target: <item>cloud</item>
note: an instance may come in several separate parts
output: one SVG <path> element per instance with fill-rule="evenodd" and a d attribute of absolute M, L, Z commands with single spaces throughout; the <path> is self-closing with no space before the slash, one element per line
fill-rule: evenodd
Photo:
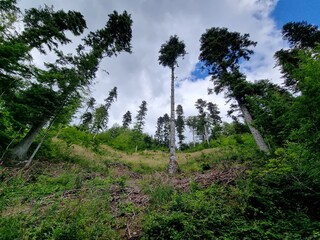
<path fill-rule="evenodd" d="M 109 126 L 115 123 L 121 124 L 123 115 L 129 109 L 135 117 L 142 100 L 146 100 L 148 104 L 148 110 L 145 129 L 149 134 L 154 134 L 157 118 L 170 111 L 170 69 L 158 65 L 158 58 L 160 46 L 168 40 L 170 36 L 175 34 L 185 42 L 188 54 L 183 59 L 179 59 L 179 67 L 175 70 L 179 87 L 176 90 L 176 104 L 182 104 L 186 116 L 198 114 L 193 104 L 199 98 L 219 104 L 223 119 L 228 120 L 225 116 L 228 107 L 222 94 L 218 96 L 214 95 L 207 95 L 207 87 L 213 87 L 209 77 L 196 81 L 189 80 L 198 60 L 200 44 L 199 39 L 206 29 L 213 27 L 226 27 L 233 31 L 250 34 L 251 39 L 258 42 L 250 62 L 244 64 L 243 68 L 250 81 L 267 78 L 279 83 L 280 75 L 278 69 L 274 68 L 275 62 L 273 58 L 273 53 L 285 46 L 281 38 L 280 32 L 270 15 L 276 4 L 277 0 L 204 0 L 200 1 L 192 0 L 178 0 L 174 1 L 168 0 L 155 1 L 139 0 L 116 0 L 100 1 L 72 0 L 68 1 L 56 0 L 39 1 L 19 1 L 21 8 L 37 7 L 41 4 L 54 5 L 55 9 L 75 10 L 81 12 L 87 21 L 88 29 L 92 31 L 104 25 L 108 15 L 114 10 L 121 12 L 125 10 L 132 15 L 133 27 L 132 54 L 123 53 L 116 58 L 107 59 L 102 62 L 92 92 L 98 103 L 103 103 L 109 92 L 114 86 L 118 86 L 118 101 L 111 106 Z"/>

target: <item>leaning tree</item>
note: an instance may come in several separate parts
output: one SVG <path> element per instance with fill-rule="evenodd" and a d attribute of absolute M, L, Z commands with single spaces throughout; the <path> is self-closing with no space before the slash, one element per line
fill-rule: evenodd
<path fill-rule="evenodd" d="M 179 38 L 175 35 L 170 37 L 169 41 L 168 41 L 162 45 L 159 51 L 160 55 L 158 59 L 160 64 L 165 67 L 169 67 L 171 70 L 171 101 L 170 132 L 170 144 L 169 142 L 170 147 L 169 166 L 168 171 L 170 174 L 174 174 L 178 171 L 178 167 L 175 150 L 176 146 L 175 141 L 175 112 L 174 89 L 174 78 L 175 80 L 174 71 L 176 66 L 178 66 L 177 61 L 178 57 L 182 57 L 186 54 L 184 42 L 179 40 Z"/>
<path fill-rule="evenodd" d="M 260 150 L 268 154 L 270 151 L 259 130 L 254 126 L 252 117 L 248 109 L 246 101 L 246 95 L 248 92 L 250 86 L 247 82 L 244 74 L 240 72 L 240 63 L 245 60 L 249 60 L 254 51 L 249 48 L 256 46 L 256 42 L 249 40 L 249 34 L 241 34 L 237 32 L 231 32 L 226 28 L 219 28 L 215 27 L 209 29 L 201 36 L 200 41 L 201 43 L 199 60 L 203 62 L 205 66 L 209 68 L 213 83 L 214 83 L 214 92 L 217 94 L 225 90 L 227 99 L 235 99 L 250 130 Z"/>
<path fill-rule="evenodd" d="M 116 101 L 118 95 L 117 91 L 117 87 L 115 87 L 109 91 L 109 96 L 104 100 L 105 102 L 105 104 L 100 106 L 100 108 L 98 108 L 101 113 L 97 115 L 99 120 L 96 119 L 94 124 L 93 127 L 94 134 L 93 139 L 95 139 L 100 130 L 102 130 L 107 127 L 107 125 L 109 118 L 109 110 L 112 104 L 112 103 Z"/>
<path fill-rule="evenodd" d="M 19 67 L 15 71 L 13 76 L 5 65 L 6 78 L 1 78 L 2 83 L 6 80 L 20 86 L 14 88 L 7 84 L 0 84 L 1 96 L 5 103 L 5 108 L 16 122 L 22 125 L 27 133 L 11 150 L 7 156 L 7 160 L 14 160 L 23 161 L 26 156 L 31 145 L 44 127 L 50 125 L 68 109 L 72 103 L 81 98 L 83 90 L 89 87 L 96 75 L 99 65 L 103 58 L 112 56 L 124 51 L 131 52 L 131 40 L 132 34 L 131 29 L 132 21 L 130 15 L 125 12 L 119 15 L 116 11 L 109 15 L 109 19 L 104 27 L 93 32 L 82 38 L 83 42 L 77 47 L 74 54 L 65 54 L 61 49 L 61 45 L 70 43 L 71 41 L 66 34 L 76 36 L 81 35 L 86 27 L 86 22 L 81 13 L 73 11 L 64 12 L 63 10 L 55 11 L 50 6 L 38 9 L 32 8 L 26 11 L 22 19 L 24 26 L 23 31 L 8 39 L 1 38 L 6 45 L 11 46 L 17 42 L 27 51 L 27 56 L 31 58 L 31 50 L 38 50 L 41 54 L 53 53 L 57 59 L 53 62 L 46 62 L 41 70 L 26 61 L 22 62 L 19 60 L 24 60 L 25 55 L 19 58 L 15 66 Z M 8 58 L 14 57 L 15 51 L 6 51 Z M 2 65 L 0 70 L 2 73 Z"/>

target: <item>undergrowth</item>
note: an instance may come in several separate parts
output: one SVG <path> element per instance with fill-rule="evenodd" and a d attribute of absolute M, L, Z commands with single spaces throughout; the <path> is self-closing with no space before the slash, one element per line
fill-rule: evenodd
<path fill-rule="evenodd" d="M 151 193 L 153 204 L 146 216 L 144 221 L 143 234 L 142 239 L 247 239 L 319 239 L 320 234 L 319 230 L 320 224 L 308 215 L 304 209 L 290 211 L 278 207 L 266 209 L 253 205 L 252 198 L 255 194 L 254 188 L 247 182 L 240 182 L 233 186 L 214 184 L 207 188 L 202 188 L 195 183 L 189 192 L 174 191 L 166 186 L 160 186 Z"/>
<path fill-rule="evenodd" d="M 320 231 L 319 204 L 320 200 L 319 163 L 296 145 L 292 144 L 286 149 L 279 148 L 270 156 L 265 156 L 257 150 L 249 134 L 225 137 L 212 141 L 212 148 L 194 152 L 177 152 L 181 173 L 173 177 L 165 173 L 168 160 L 167 154 L 160 151 L 148 151 L 127 154 L 102 145 L 95 151 L 61 140 L 56 139 L 51 142 L 46 142 L 30 168 L 26 170 L 0 167 L 0 239 L 124 239 L 135 234 L 135 238 L 148 239 L 303 239 L 309 240 L 320 239 Z M 238 177 L 229 182 L 217 181 L 204 187 L 194 180 L 196 174 L 209 173 L 223 173 L 231 169 L 246 169 Z M 179 188 L 180 182 L 189 184 L 189 188 Z"/>
<path fill-rule="evenodd" d="M 0 239 L 113 239 L 117 238 L 116 231 L 111 227 L 116 224 L 113 217 L 110 213 L 109 205 L 110 199 L 110 187 L 113 180 L 105 176 L 86 171 L 74 164 L 62 163 L 49 164 L 47 167 L 43 163 L 23 172 L 19 170 L 14 171 L 6 169 L 1 169 L 1 181 L 0 206 L 1 210 L 0 231 Z"/>

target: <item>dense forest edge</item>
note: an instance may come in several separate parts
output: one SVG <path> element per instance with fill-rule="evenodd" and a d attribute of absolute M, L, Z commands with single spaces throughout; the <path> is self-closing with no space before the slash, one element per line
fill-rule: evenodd
<path fill-rule="evenodd" d="M 320 239 L 320 109 L 320 31 L 318 27 L 304 22 L 291 22 L 284 25 L 282 31 L 283 37 L 289 44 L 289 49 L 280 49 L 275 54 L 275 64 L 281 68 L 283 84 L 277 85 L 266 79 L 248 82 L 241 68 L 241 62 L 250 60 L 256 42 L 250 40 L 250 35 L 231 32 L 226 28 L 209 28 L 200 38 L 200 60 L 212 78 L 211 94 L 225 93 L 226 101 L 231 102 L 230 114 L 232 122 L 222 122 L 218 105 L 199 99 L 193 105 L 198 111 L 198 116 L 184 116 L 183 106 L 174 104 L 174 78 L 178 59 L 184 56 L 187 47 L 175 34 L 159 48 L 159 64 L 171 71 L 171 113 L 160 115 L 153 136 L 143 132 L 149 103 L 142 101 L 135 116 L 128 111 L 124 114 L 122 123 L 108 126 L 109 112 L 117 98 L 117 87 L 112 87 L 103 104 L 98 104 L 90 94 L 90 88 L 103 59 L 131 53 L 132 21 L 130 13 L 111 12 L 104 27 L 94 32 L 86 32 L 86 21 L 80 12 L 57 10 L 51 7 L 32 8 L 23 13 L 18 9 L 15 0 L 0 0 L 0 239 L 310 239 Z M 44 54 L 53 54 L 57 59 L 53 62 L 46 62 L 41 68 L 33 64 L 31 50 Z M 60 47 L 72 42 L 69 35 L 83 39 L 72 54 L 63 52 Z M 77 124 L 72 120 L 78 109 L 82 109 Z M 186 142 L 186 131 L 191 131 L 194 141 Z M 19 33 L 16 24 L 21 24 L 25 27 Z"/>

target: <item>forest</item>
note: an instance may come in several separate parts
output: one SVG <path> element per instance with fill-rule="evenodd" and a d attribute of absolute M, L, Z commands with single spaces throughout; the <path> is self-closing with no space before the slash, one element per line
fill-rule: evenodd
<path fill-rule="evenodd" d="M 125 111 L 122 122 L 110 126 L 109 117 L 118 96 L 118 86 L 110 86 L 103 103 L 98 103 L 91 93 L 91 88 L 103 59 L 113 59 L 122 54 L 132 54 L 133 22 L 131 13 L 111 11 L 104 26 L 96 31 L 86 31 L 88 22 L 80 12 L 59 10 L 46 6 L 28 9 L 24 13 L 18 8 L 16 0 L 0 0 L 0 239 L 249 239 L 320 239 L 320 44 L 320 30 L 317 26 L 304 22 L 288 22 L 282 28 L 282 38 L 289 43 L 289 49 L 280 49 L 274 53 L 274 64 L 281 68 L 282 84 L 276 84 L 267 79 L 248 81 L 240 65 L 250 60 L 257 42 L 251 40 L 250 35 L 232 31 L 224 27 L 211 27 L 199 36 L 200 44 L 199 62 L 211 77 L 212 87 L 207 94 L 224 94 L 226 102 L 232 103 L 228 113 L 233 121 L 223 122 L 217 103 L 199 98 L 193 103 L 198 115 L 185 117 L 184 106 L 175 103 L 175 76 L 178 64 L 187 53 L 185 42 L 176 35 L 168 36 L 168 40 L 159 46 L 158 63 L 170 73 L 170 113 L 160 113 L 152 135 L 144 131 L 149 104 L 144 99 L 135 112 Z M 55 56 L 54 60 L 40 67 L 34 64 L 34 51 Z M 65 51 L 64 46 L 72 43 L 73 39 L 78 39 L 80 43 L 71 53 Z M 191 140 L 187 140 L 187 133 L 191 133 Z"/>

